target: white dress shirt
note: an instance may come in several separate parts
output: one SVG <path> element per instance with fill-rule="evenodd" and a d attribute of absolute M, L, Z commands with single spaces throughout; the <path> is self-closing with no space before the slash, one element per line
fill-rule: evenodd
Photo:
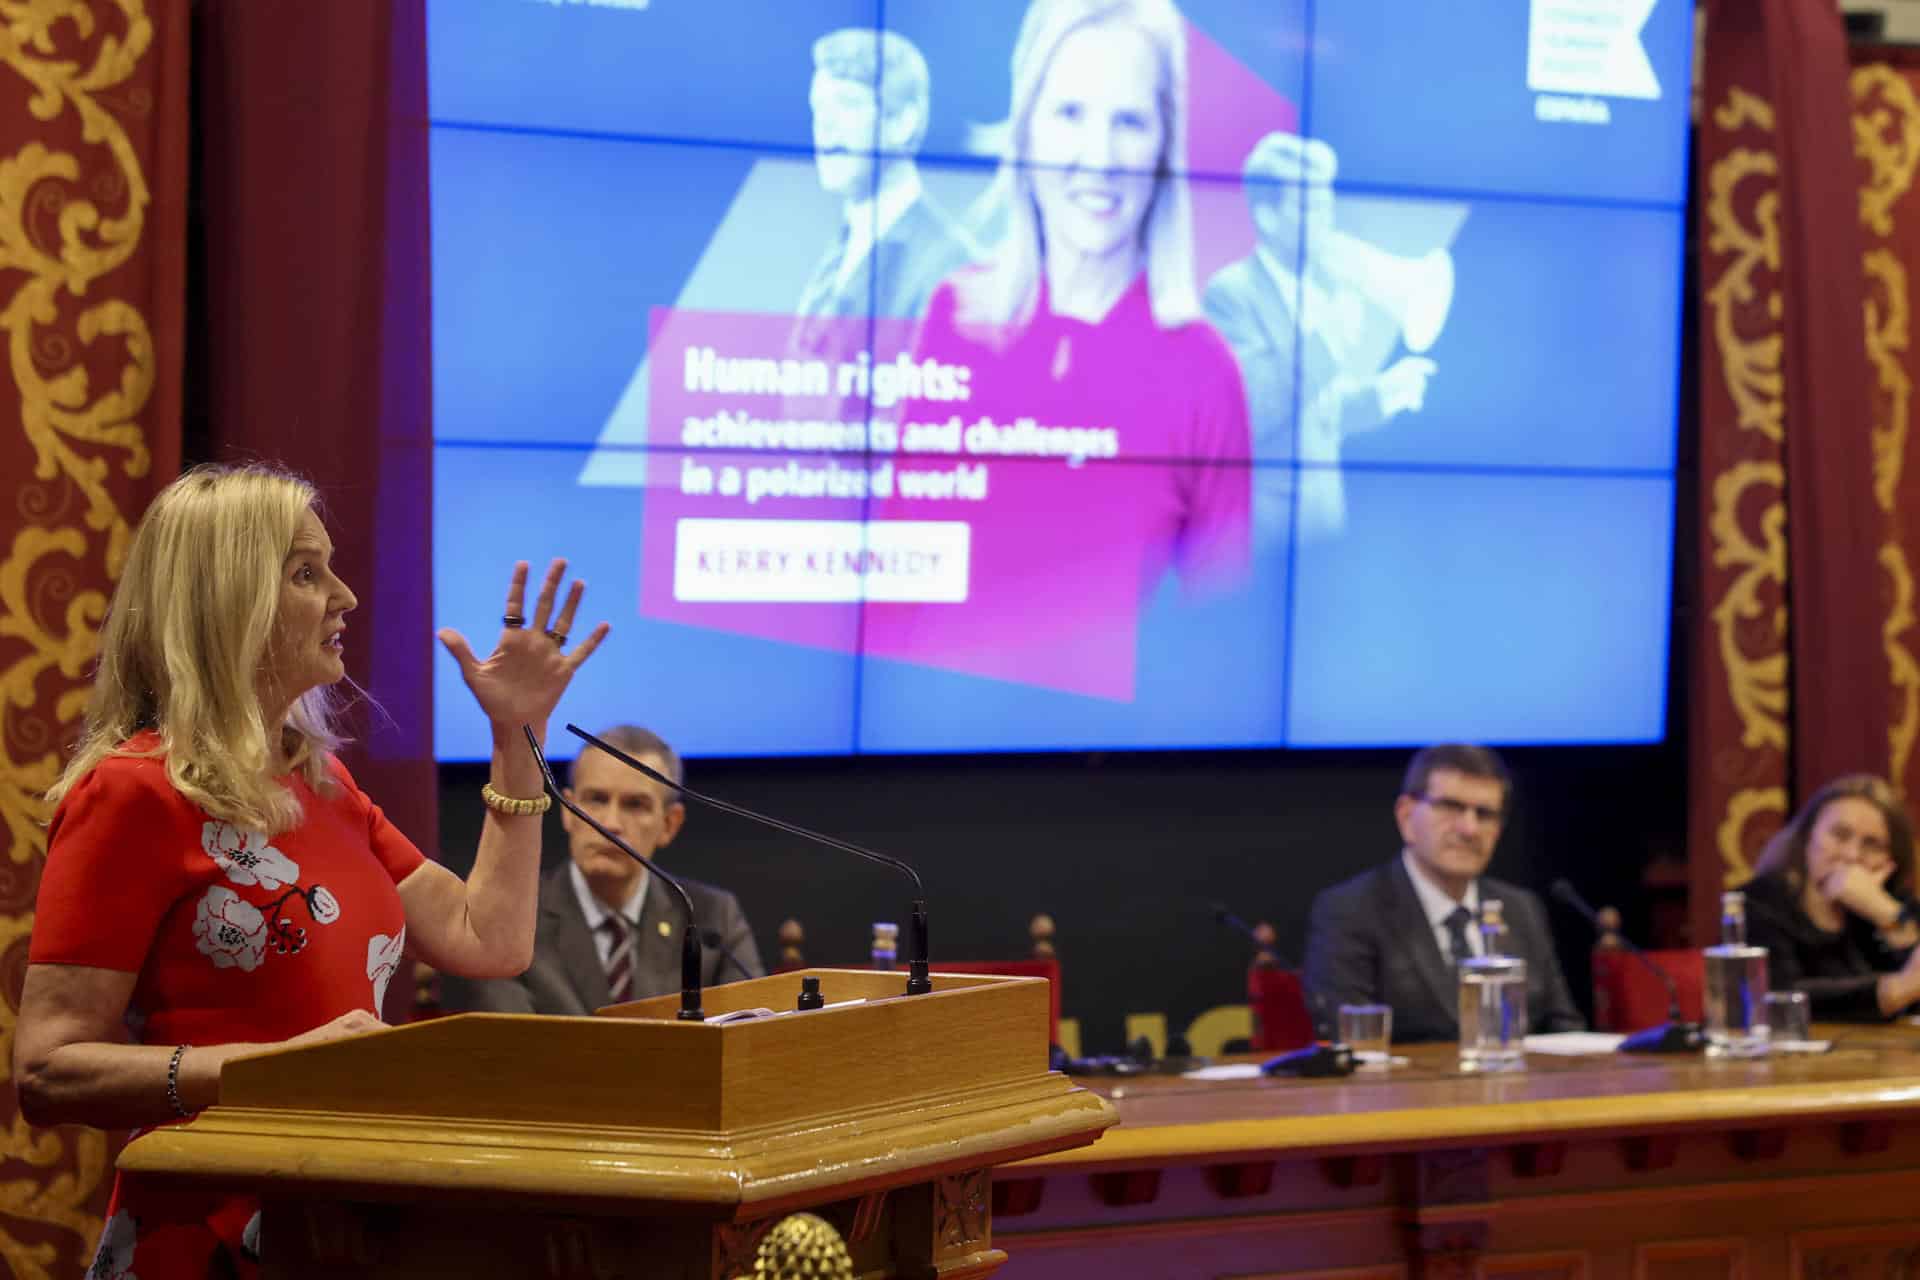
<path fill-rule="evenodd" d="M 606 918 L 612 914 L 595 895 L 577 864 L 569 864 L 571 880 L 601 961 L 605 965 L 612 951 L 613 941 L 601 927 Z M 619 914 L 626 925 L 629 935 L 636 934 L 646 894 L 650 884 L 651 874 L 642 868 L 639 880 Z"/>
<path fill-rule="evenodd" d="M 1435 935 L 1442 956 L 1453 960 L 1450 934 L 1445 922 L 1456 908 L 1464 906 L 1472 916 L 1466 930 L 1470 948 L 1475 955 L 1483 954 L 1483 943 L 1479 929 L 1479 904 L 1477 879 L 1470 884 L 1464 900 L 1457 902 L 1429 880 L 1410 850 L 1403 849 L 1403 864 L 1424 913 Z"/>

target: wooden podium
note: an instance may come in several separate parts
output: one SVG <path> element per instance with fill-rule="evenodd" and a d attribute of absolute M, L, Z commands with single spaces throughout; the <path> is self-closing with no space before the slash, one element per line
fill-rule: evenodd
<path fill-rule="evenodd" d="M 1046 1068 L 1049 991 L 1043 979 L 934 974 L 932 994 L 904 997 L 905 972 L 809 969 L 713 988 L 704 994 L 708 1017 L 750 1008 L 793 1009 L 803 976 L 818 976 L 825 1000 L 860 1004 L 720 1025 L 676 1021 L 677 995 L 630 1003 L 589 1018 L 470 1014 L 407 1025 L 340 1042 L 237 1059 L 224 1068 L 220 1106 L 131 1142 L 119 1164 L 149 1178 L 254 1189 L 263 1197 L 262 1237 L 269 1278 L 546 1276 L 558 1280 L 658 1277 L 717 1280 L 752 1274 L 758 1241 L 786 1213 L 807 1208 L 841 1230 L 859 1276 L 955 1279 L 991 1274 L 1007 1256 L 991 1246 L 991 1169 L 997 1164 L 1090 1143 L 1116 1119 L 1111 1104 Z"/>

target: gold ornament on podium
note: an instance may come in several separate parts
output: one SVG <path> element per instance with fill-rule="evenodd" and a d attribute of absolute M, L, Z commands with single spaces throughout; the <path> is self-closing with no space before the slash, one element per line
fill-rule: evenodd
<path fill-rule="evenodd" d="M 785 1218 L 772 1228 L 759 1247 L 754 1274 L 757 1280 L 852 1280 L 853 1272 L 850 1256 L 838 1232 L 824 1219 L 810 1213 L 796 1213 Z"/>

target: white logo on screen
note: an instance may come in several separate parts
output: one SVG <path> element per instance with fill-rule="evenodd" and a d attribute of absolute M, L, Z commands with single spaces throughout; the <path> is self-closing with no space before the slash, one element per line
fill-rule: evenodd
<path fill-rule="evenodd" d="M 1531 0 L 1527 73 L 1529 90 L 1539 93 L 1658 100 L 1662 89 L 1640 37 L 1658 0 Z"/>

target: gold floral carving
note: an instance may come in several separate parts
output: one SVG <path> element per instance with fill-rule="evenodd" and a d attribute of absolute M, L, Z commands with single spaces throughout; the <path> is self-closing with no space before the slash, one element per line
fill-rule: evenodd
<path fill-rule="evenodd" d="M 1881 547 L 1878 558 L 1891 583 L 1892 597 L 1882 628 L 1884 650 L 1887 656 L 1894 700 L 1894 713 L 1889 721 L 1890 777 L 1901 791 L 1920 726 L 1920 664 L 1903 639 L 1915 624 L 1913 576 L 1904 551 L 1898 541 L 1889 541 Z"/>
<path fill-rule="evenodd" d="M 1748 749 L 1785 750 L 1788 744 L 1786 717 L 1789 700 L 1785 605 L 1767 600 L 1787 579 L 1786 510 L 1780 494 L 1784 481 L 1784 469 L 1776 462 L 1742 461 L 1716 476 L 1708 521 L 1714 568 L 1734 570 L 1736 574 L 1710 615 L 1716 630 L 1730 698 L 1742 725 L 1741 745 Z M 1763 504 L 1750 533 L 1741 513 L 1752 505 L 1745 500 L 1754 489 L 1775 495 Z"/>
<path fill-rule="evenodd" d="M 1714 111 L 1714 125 L 1724 132 L 1734 132 L 1748 124 L 1753 124 L 1766 131 L 1774 129 L 1774 113 L 1770 103 L 1756 95 L 1736 86 L 1729 89 L 1727 101 Z"/>
<path fill-rule="evenodd" d="M 141 249 L 151 197 L 128 117 L 145 124 L 155 104 L 136 74 L 153 45 L 154 29 L 143 0 L 0 0 L 0 61 L 25 87 L 26 112 L 9 126 L 15 140 L 44 123 L 45 137 L 28 139 L 0 161 L 0 335 L 33 468 L 4 494 L 20 518 L 0 558 L 0 799 L 9 852 L 0 872 L 12 885 L 27 883 L 45 848 L 40 792 L 58 775 L 60 739 L 82 709 L 84 680 L 106 604 L 103 590 L 82 585 L 117 578 L 131 531 L 115 482 L 148 474 L 149 444 L 139 420 L 154 386 L 156 362 L 148 321 L 140 308 L 103 284 Z M 9 1172 L 28 1173 L 0 1183 L 0 1218 L 71 1234 L 82 1258 L 102 1226 L 89 1209 L 109 1170 L 105 1137 L 92 1130 L 33 1131 L 16 1118 L 0 1140 Z M 24 1242 L 0 1225 L 0 1258 L 20 1280 L 46 1280 L 65 1271 L 52 1244 Z M 0 954 L 16 961 L 33 925 L 30 900 L 0 907 Z M 15 1010 L 0 1000 L 0 1073 L 10 1057 Z"/>
<path fill-rule="evenodd" d="M 1783 787 L 1742 788 L 1730 796 L 1725 814 L 1716 832 L 1716 844 L 1721 856 L 1724 886 L 1732 887 L 1742 884 L 1751 878 L 1752 868 L 1748 850 L 1747 832 L 1753 819 L 1762 815 L 1776 815 L 1773 827 L 1787 814 L 1787 796 Z"/>
<path fill-rule="evenodd" d="M 978 1169 L 945 1177 L 935 1182 L 936 1222 L 936 1240 L 942 1249 L 955 1250 L 975 1246 L 987 1238 L 990 1226 L 991 1189 L 990 1170 Z"/>
<path fill-rule="evenodd" d="M 1866 350 L 1876 378 L 1871 435 L 1874 498 L 1883 512 L 1892 513 L 1904 458 L 1912 387 L 1903 363 L 1910 341 L 1910 315 L 1907 271 L 1895 253 L 1885 248 L 1874 248 L 1864 253 Z"/>
<path fill-rule="evenodd" d="M 1856 107 L 1852 119 L 1855 153 L 1867 165 L 1867 179 L 1859 191 L 1862 227 L 1883 237 L 1893 234 L 1892 209 L 1910 188 L 1920 161 L 1920 101 L 1906 76 L 1884 64 L 1860 67 L 1851 74 L 1850 87 Z"/>
<path fill-rule="evenodd" d="M 1738 148 L 1713 165 L 1707 180 L 1708 253 L 1730 258 L 1705 295 L 1739 429 L 1756 431 L 1774 442 L 1783 440 L 1782 297 L 1776 284 L 1766 287 L 1756 334 L 1752 306 L 1763 292 L 1755 277 L 1763 270 L 1778 275 L 1781 259 L 1777 157 L 1770 151 Z M 1742 185 L 1753 179 L 1768 185 L 1752 203 L 1753 222 L 1748 224 L 1735 209 Z"/>

